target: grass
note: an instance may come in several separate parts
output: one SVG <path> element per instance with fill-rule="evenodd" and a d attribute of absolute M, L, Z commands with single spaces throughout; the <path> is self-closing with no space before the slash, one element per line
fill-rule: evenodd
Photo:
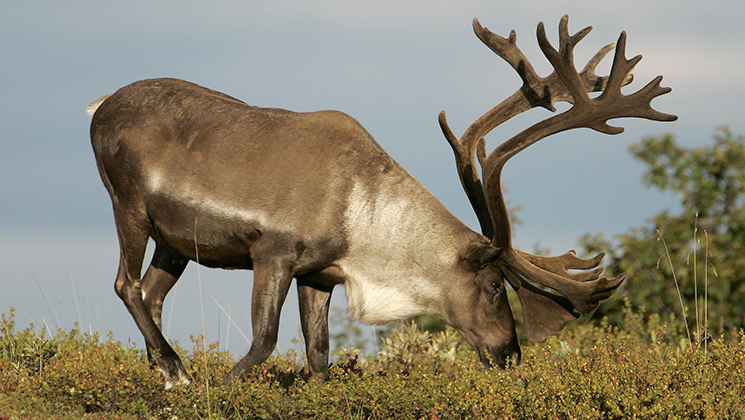
<path fill-rule="evenodd" d="M 50 333 L 32 327 L 16 331 L 13 310 L 2 316 L 0 343 L 0 419 L 66 419 L 70 418 L 137 419 L 357 418 L 361 419 L 518 418 L 740 418 L 745 409 L 745 336 L 734 341 L 712 340 L 706 353 L 697 345 L 689 346 L 682 321 L 626 311 L 624 329 L 607 325 L 576 325 L 545 343 L 525 347 L 523 364 L 504 371 L 485 371 L 471 349 L 451 330 L 432 335 L 409 324 L 391 334 L 376 357 L 361 357 L 354 350 L 336 353 L 327 383 L 307 379 L 301 355 L 293 351 L 274 357 L 254 369 L 248 379 L 231 387 L 216 386 L 235 361 L 230 353 L 218 350 L 217 342 L 203 347 L 201 337 L 192 338 L 192 350 L 177 349 L 194 380 L 191 386 L 164 391 L 162 378 L 148 364 L 143 350 L 123 346 L 110 336 L 105 338 L 76 330 Z"/>

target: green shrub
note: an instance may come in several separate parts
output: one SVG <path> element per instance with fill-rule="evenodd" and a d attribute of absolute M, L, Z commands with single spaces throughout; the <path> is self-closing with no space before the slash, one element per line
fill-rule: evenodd
<path fill-rule="evenodd" d="M 219 385 L 235 361 L 230 353 L 218 350 L 218 343 L 205 344 L 202 337 L 192 338 L 192 351 L 176 347 L 193 379 L 192 384 L 164 391 L 161 375 L 149 367 L 144 351 L 122 345 L 110 336 L 105 339 L 76 330 L 51 334 L 31 328 L 16 332 L 12 310 L 2 317 L 0 345 L 0 419 L 33 418 L 71 419 L 86 416 L 107 419 L 231 419 L 273 418 L 292 419 L 446 419 L 479 418 L 565 419 L 584 418 L 740 418 L 745 409 L 745 336 L 741 333 L 737 340 L 716 339 L 703 348 L 681 340 L 681 322 L 625 309 L 623 329 L 603 323 L 599 326 L 576 324 L 544 343 L 525 347 L 522 365 L 505 370 L 484 370 L 471 349 L 451 330 L 435 333 L 420 331 L 412 323 L 395 330 L 384 341 L 378 356 L 360 357 L 357 351 L 336 352 L 326 383 L 308 377 L 300 357 L 294 351 L 274 356 L 251 371 L 246 380 L 227 387 Z"/>

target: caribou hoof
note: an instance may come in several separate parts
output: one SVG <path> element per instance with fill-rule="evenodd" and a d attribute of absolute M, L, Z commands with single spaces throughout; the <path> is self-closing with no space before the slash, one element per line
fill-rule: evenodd
<path fill-rule="evenodd" d="M 169 390 L 179 384 L 188 385 L 191 383 L 191 379 L 178 358 L 175 363 L 167 361 L 162 358 L 157 361 L 157 367 L 158 369 L 165 379 L 165 390 Z"/>

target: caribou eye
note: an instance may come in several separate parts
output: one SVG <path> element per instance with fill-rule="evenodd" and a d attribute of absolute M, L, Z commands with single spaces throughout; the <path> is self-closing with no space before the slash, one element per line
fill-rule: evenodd
<path fill-rule="evenodd" d="M 498 297 L 501 293 L 503 289 L 502 284 L 502 282 L 499 282 L 493 281 L 491 284 L 493 291 L 496 295 Z"/>

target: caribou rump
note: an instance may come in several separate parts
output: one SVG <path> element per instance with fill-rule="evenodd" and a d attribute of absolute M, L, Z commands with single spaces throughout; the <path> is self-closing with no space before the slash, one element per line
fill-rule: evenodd
<path fill-rule="evenodd" d="M 251 106 L 224 94 L 182 80 L 156 79 L 135 82 L 90 105 L 91 140 L 101 178 L 111 197 L 121 253 L 115 289 L 142 332 L 150 360 L 165 376 L 167 388 L 190 379 L 181 361 L 160 332 L 163 300 L 191 260 L 209 267 L 248 269 L 255 271 L 251 306 L 253 341 L 249 351 L 224 378 L 227 384 L 270 356 L 276 344 L 279 314 L 292 280 L 296 279 L 309 371 L 322 378 L 328 370 L 328 309 L 333 287 L 344 284 L 351 314 L 363 322 L 376 324 L 426 313 L 437 313 L 464 336 L 486 366 L 519 363 L 520 353 L 513 316 L 504 290 L 508 282 L 522 303 L 527 338 L 537 342 L 563 329 L 564 323 L 591 311 L 618 288 L 624 277 L 601 278 L 603 253 L 585 260 L 572 251 L 553 257 L 531 255 L 512 247 L 510 222 L 501 189 L 501 170 L 507 160 L 536 141 L 563 130 L 584 127 L 612 135 L 624 130 L 607 124 L 609 119 L 629 116 L 671 122 L 677 117 L 653 110 L 651 100 L 671 90 L 660 86 L 661 75 L 633 94 L 623 95 L 620 88 L 632 80 L 631 71 L 641 57 L 625 59 L 625 33 L 614 43 L 601 48 L 581 72 L 574 69 L 573 48 L 592 28 L 569 35 L 567 15 L 560 20 L 558 50 L 548 42 L 542 22 L 537 29 L 538 44 L 555 70 L 547 77 L 539 77 L 516 44 L 515 31 L 504 39 L 473 21 L 476 36 L 517 71 L 524 83 L 514 94 L 476 120 L 459 139 L 451 132 L 443 111 L 439 117 L 441 128 L 455 155 L 460 181 L 477 215 L 482 233 L 473 231 L 455 217 L 377 144 L 368 132 L 350 116 L 334 111 L 303 113 Z M 554 111 L 556 101 L 568 101 L 572 107 L 521 132 L 486 154 L 483 136 L 507 119 L 536 106 Z M 615 47 L 615 54 L 609 76 L 596 76 L 595 67 Z M 152 263 L 140 277 L 148 237 L 156 243 Z"/>

